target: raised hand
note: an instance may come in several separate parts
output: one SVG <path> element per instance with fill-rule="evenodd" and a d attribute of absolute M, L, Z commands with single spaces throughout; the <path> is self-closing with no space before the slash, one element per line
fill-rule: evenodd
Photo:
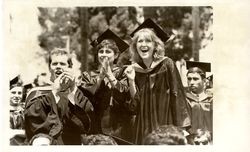
<path fill-rule="evenodd" d="M 134 81 L 135 77 L 135 71 L 132 65 L 129 65 L 125 70 L 124 72 L 127 77 L 130 81 Z"/>
<path fill-rule="evenodd" d="M 69 93 L 73 91 L 75 86 L 75 78 L 72 71 L 68 70 L 64 71 L 57 79 L 55 79 L 53 86 L 52 84 L 53 91 L 54 89 L 57 93 L 60 92 L 67 92 Z"/>
<path fill-rule="evenodd" d="M 61 84 L 61 88 L 62 90 L 60 91 L 66 91 L 68 88 L 71 93 L 74 89 L 75 85 L 75 78 L 72 72 L 73 71 L 65 71 L 62 73 Z"/>
<path fill-rule="evenodd" d="M 106 73 L 108 66 L 107 62 L 108 64 L 108 58 L 106 57 L 104 57 L 101 63 L 100 73 L 99 77 L 101 80 L 104 79 L 105 75 L 106 77 Z"/>

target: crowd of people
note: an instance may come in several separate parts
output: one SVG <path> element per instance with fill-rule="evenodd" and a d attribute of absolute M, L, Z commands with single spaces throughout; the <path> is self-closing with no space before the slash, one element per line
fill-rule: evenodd
<path fill-rule="evenodd" d="M 157 145 L 161 144 L 172 145 L 184 145 L 189 144 L 193 145 L 208 144 L 212 143 L 213 122 L 212 118 L 213 114 L 213 110 L 212 106 L 213 100 L 211 85 L 207 80 L 206 73 L 211 71 L 211 67 L 209 63 L 187 61 L 187 72 L 186 76 L 187 88 L 184 88 L 180 74 L 173 60 L 165 55 L 165 49 L 164 45 L 169 39 L 171 35 L 164 32 L 160 26 L 156 24 L 153 20 L 147 18 L 131 35 L 132 41 L 129 45 L 115 34 L 109 28 L 90 44 L 95 50 L 95 54 L 98 64 L 97 70 L 91 71 L 84 71 L 81 76 L 80 79 L 76 78 L 72 69 L 73 64 L 69 52 L 62 48 L 56 48 L 51 51 L 49 59 L 49 68 L 51 75 L 50 82 L 38 87 L 34 87 L 30 90 L 25 89 L 18 81 L 18 77 L 12 80 L 10 84 L 10 90 L 11 94 L 10 101 L 10 125 L 11 129 L 23 129 L 25 134 L 17 134 L 10 139 L 10 145 L 107 145 Z M 116 65 L 119 55 L 127 49 L 131 51 L 131 64 L 122 66 Z"/>

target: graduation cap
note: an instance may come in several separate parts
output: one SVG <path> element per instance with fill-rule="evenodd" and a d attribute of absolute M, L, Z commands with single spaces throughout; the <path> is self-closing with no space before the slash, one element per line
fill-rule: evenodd
<path fill-rule="evenodd" d="M 213 80 L 213 75 L 211 75 L 207 77 L 208 80 L 212 82 Z"/>
<path fill-rule="evenodd" d="M 129 46 L 129 45 L 114 33 L 109 29 L 108 29 L 103 33 L 95 40 L 90 43 L 93 47 L 95 47 L 100 44 L 103 40 L 111 39 L 111 40 L 115 41 L 116 44 L 120 52 L 121 53 L 126 50 Z"/>
<path fill-rule="evenodd" d="M 213 75 L 211 75 L 206 78 L 208 80 L 207 89 L 213 88 Z"/>
<path fill-rule="evenodd" d="M 153 29 L 157 36 L 164 42 L 165 42 L 169 39 L 171 35 L 165 32 L 159 25 L 155 23 L 152 19 L 149 18 L 147 19 L 138 27 L 129 35 L 132 37 L 133 37 L 136 32 L 144 28 L 149 28 Z"/>
<path fill-rule="evenodd" d="M 11 80 L 10 81 L 10 86 L 11 86 L 18 83 L 19 80 L 19 76 L 17 76 Z"/>
<path fill-rule="evenodd" d="M 20 75 L 19 75 L 15 77 L 11 80 L 10 81 L 10 89 L 11 89 L 15 86 L 16 86 L 20 85 L 20 87 L 22 83 L 20 79 Z"/>
<path fill-rule="evenodd" d="M 200 69 L 204 72 L 211 72 L 211 64 L 210 63 L 202 62 L 187 61 L 186 63 L 187 67 L 187 69 L 194 68 L 195 67 Z"/>
<path fill-rule="evenodd" d="M 33 89 L 33 85 L 30 83 L 25 85 L 24 84 L 24 89 L 27 90 L 31 89 L 32 87 Z"/>

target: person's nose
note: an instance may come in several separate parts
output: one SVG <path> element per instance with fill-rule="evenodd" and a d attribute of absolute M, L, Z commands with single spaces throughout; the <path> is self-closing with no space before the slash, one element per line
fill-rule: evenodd
<path fill-rule="evenodd" d="M 192 78 L 190 81 L 191 86 L 192 85 L 194 84 L 194 80 Z"/>
<path fill-rule="evenodd" d="M 58 64 L 57 64 L 55 68 L 58 70 L 62 68 L 62 65 Z"/>
<path fill-rule="evenodd" d="M 102 57 L 107 57 L 108 55 L 106 51 L 103 52 L 99 55 Z"/>
<path fill-rule="evenodd" d="M 148 44 L 144 41 L 142 41 L 141 45 L 144 46 L 146 46 Z"/>
<path fill-rule="evenodd" d="M 101 55 L 102 57 L 107 56 L 107 53 L 105 52 L 104 51 Z"/>

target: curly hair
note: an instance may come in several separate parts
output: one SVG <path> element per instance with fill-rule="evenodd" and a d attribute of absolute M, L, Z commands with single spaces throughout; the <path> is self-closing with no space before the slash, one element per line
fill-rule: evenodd
<path fill-rule="evenodd" d="M 149 28 L 144 28 L 140 30 L 135 33 L 133 39 L 132 37 L 132 42 L 130 46 L 130 51 L 132 56 L 132 60 L 133 62 L 137 62 L 137 63 L 141 61 L 141 59 L 137 51 L 136 47 L 138 39 L 142 32 L 143 33 L 149 33 L 155 45 L 154 51 L 153 58 L 154 61 L 162 58 L 163 56 L 164 58 L 165 52 L 164 44 L 161 40 L 155 33 L 153 29 Z"/>
<path fill-rule="evenodd" d="M 147 136 L 144 141 L 144 144 L 149 145 L 186 145 L 187 143 L 187 141 L 184 135 L 184 133 L 182 129 L 178 127 L 171 125 L 163 125 L 165 126 L 161 126 L 157 129 L 153 131 L 149 134 Z"/>
<path fill-rule="evenodd" d="M 197 129 L 194 134 L 194 140 L 197 139 L 201 138 L 202 137 L 203 137 L 208 140 L 206 141 L 207 143 L 206 144 L 212 143 L 212 133 L 205 129 Z M 195 143 L 198 142 L 202 142 L 200 141 L 194 141 Z"/>
<path fill-rule="evenodd" d="M 83 145 L 117 145 L 116 141 L 112 138 L 112 137 L 101 134 L 94 134 L 96 135 L 82 136 L 81 135 Z"/>

